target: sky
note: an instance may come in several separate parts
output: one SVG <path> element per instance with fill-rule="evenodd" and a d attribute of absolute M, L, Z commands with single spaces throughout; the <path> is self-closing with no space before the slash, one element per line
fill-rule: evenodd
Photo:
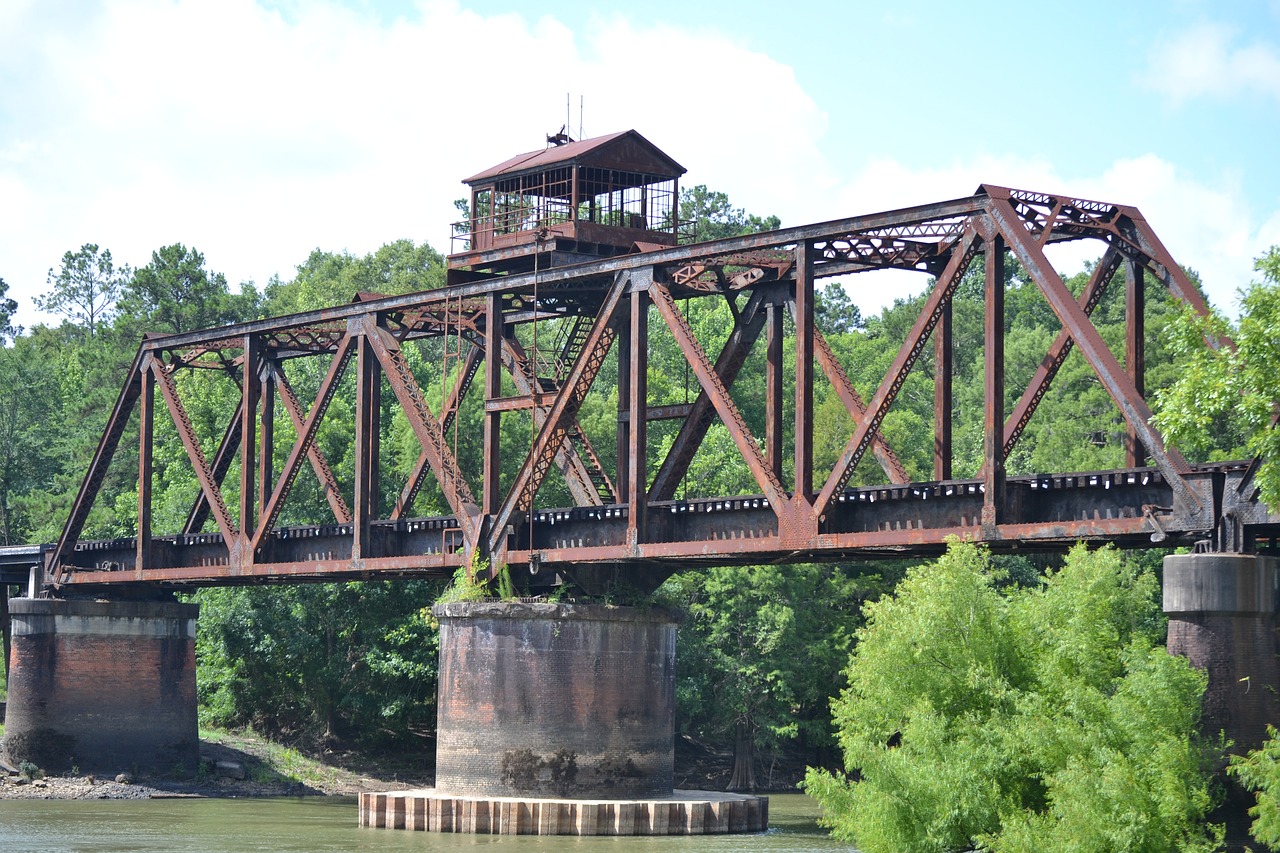
<path fill-rule="evenodd" d="M 1232 315 L 1258 255 L 1280 239 L 1280 0 L 1078 0 L 1072 3 L 920 2 L 598 2 L 487 0 L 0 0 L 0 272 L 26 326 L 47 320 L 32 305 L 64 254 L 90 242 L 111 251 L 116 264 L 145 265 L 155 249 L 178 242 L 203 252 L 209 269 L 262 288 L 274 275 L 288 281 L 313 249 L 362 255 L 401 237 L 446 251 L 462 178 L 543 144 L 566 121 L 589 137 L 634 128 L 688 169 L 682 185 L 706 184 L 748 211 L 798 225 L 971 195 L 981 182 L 1137 206 L 1177 261 L 1201 274 L 1212 303 Z M 925 278 L 848 285 L 864 314 L 925 287 Z M 1095 245 L 1052 257 L 1068 275 L 1102 250 Z"/>

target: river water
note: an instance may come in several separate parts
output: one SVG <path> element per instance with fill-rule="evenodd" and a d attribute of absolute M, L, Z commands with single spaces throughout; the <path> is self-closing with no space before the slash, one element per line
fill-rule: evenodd
<path fill-rule="evenodd" d="M 178 799 L 91 801 L 0 800 L 0 851 L 18 853 L 255 853 L 355 851 L 375 853 L 476 851 L 482 849 L 502 853 L 733 853 L 808 853 L 812 851 L 854 851 L 850 846 L 832 840 L 816 825 L 817 805 L 802 795 L 770 796 L 770 831 L 756 835 L 611 838 L 458 835 L 358 828 L 356 799 L 340 797 L 285 799 Z"/>

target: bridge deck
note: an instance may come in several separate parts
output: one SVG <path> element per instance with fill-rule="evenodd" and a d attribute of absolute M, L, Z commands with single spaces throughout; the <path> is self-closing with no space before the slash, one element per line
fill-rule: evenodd
<path fill-rule="evenodd" d="M 1112 543 L 1129 548 L 1188 546 L 1213 541 L 1216 526 L 1168 513 L 1172 491 L 1156 468 L 1008 478 L 1004 522 L 993 526 L 980 522 L 985 488 L 979 479 L 849 488 L 838 497 L 815 540 L 802 543 L 779 535 L 776 515 L 763 495 L 752 495 L 650 503 L 643 542 L 627 544 L 628 507 L 620 505 L 539 509 L 531 517 L 533 548 L 510 550 L 509 558 L 527 586 L 539 586 L 537 573 L 545 565 L 542 582 L 550 582 L 556 572 L 627 567 L 647 571 L 654 582 L 683 568 L 790 561 L 863 560 L 939 554 L 950 536 L 983 542 L 998 552 L 1054 552 L 1079 542 Z M 140 571 L 132 564 L 138 548 L 136 538 L 80 542 L 75 551 L 81 567 L 72 578 L 76 586 L 152 583 L 177 586 L 196 586 L 386 578 L 450 576 L 462 563 L 460 527 L 454 517 L 374 522 L 370 546 L 361 559 L 352 558 L 352 525 L 289 527 L 276 530 L 256 564 L 232 565 L 217 533 L 153 537 L 153 565 Z M 1248 462 L 1195 466 L 1187 480 L 1213 509 L 1212 518 L 1228 513 L 1239 519 L 1250 550 L 1270 550 L 1280 544 L 1280 518 L 1247 500 Z M 26 583 L 28 568 L 53 546 L 0 549 L 0 572 L 11 576 L 10 583 Z"/>

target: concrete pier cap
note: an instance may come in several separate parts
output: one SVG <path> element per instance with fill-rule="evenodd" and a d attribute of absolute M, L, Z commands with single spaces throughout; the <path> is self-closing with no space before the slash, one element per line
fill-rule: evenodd
<path fill-rule="evenodd" d="M 79 600 L 18 598 L 9 601 L 12 639 L 4 747 L 9 764 L 28 761 L 47 772 L 63 772 L 76 766 L 83 772 L 144 771 L 166 773 L 195 773 L 199 759 L 195 675 L 195 636 L 198 605 L 172 602 Z"/>
<path fill-rule="evenodd" d="M 441 624 L 436 789 L 466 796 L 610 799 L 670 797 L 673 787 L 676 616 L 663 609 L 555 603 L 463 602 L 438 605 L 432 611 Z"/>
<path fill-rule="evenodd" d="M 1277 560 L 1272 557 L 1243 554 L 1186 554 L 1165 556 L 1164 560 L 1163 609 L 1167 615 L 1184 614 L 1236 614 L 1268 615 L 1276 613 L 1277 595 Z"/>

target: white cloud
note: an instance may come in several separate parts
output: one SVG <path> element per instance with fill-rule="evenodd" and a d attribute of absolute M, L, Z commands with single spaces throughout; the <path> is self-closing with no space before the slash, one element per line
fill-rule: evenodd
<path fill-rule="evenodd" d="M 594 18 L 574 31 L 552 17 L 482 16 L 447 0 L 427 2 L 389 24 L 368 11 L 326 2 L 299 4 L 283 14 L 248 0 L 113 0 L 81 14 L 79 4 L 9 6 L 0 33 L 0 74 L 25 84 L 0 89 L 0 178 L 13 222 L 0 247 L 0 271 L 23 306 L 22 322 L 31 322 L 30 299 L 45 287 L 45 272 L 68 250 L 90 241 L 111 248 L 118 261 L 142 265 L 153 249 L 175 241 L 195 246 L 234 282 L 290 275 L 314 247 L 363 253 L 406 235 L 447 252 L 453 199 L 465 194 L 460 178 L 544 143 L 542 135 L 563 123 L 566 92 L 572 92 L 575 125 L 579 93 L 585 97 L 585 127 L 589 136 L 634 127 L 691 169 L 692 181 L 730 189 L 735 203 L 761 212 L 794 208 L 795 187 L 812 185 L 823 161 L 816 146 L 826 119 L 786 66 L 719 33 L 640 23 L 619 16 Z"/>
<path fill-rule="evenodd" d="M 0 272 L 22 304 L 21 323 L 32 323 L 31 299 L 45 288 L 45 273 L 67 251 L 91 241 L 111 249 L 119 263 L 146 264 L 153 249 L 176 241 L 195 246 L 233 282 L 290 276 L 313 248 L 363 253 L 405 236 L 445 250 L 461 178 L 534 147 L 564 121 L 566 93 L 572 93 L 570 124 L 578 121 L 578 95 L 584 96 L 587 136 L 633 127 L 690 169 L 684 184 L 703 183 L 728 193 L 734 204 L 793 225 L 970 195 L 981 181 L 1138 205 L 1177 260 L 1202 272 L 1216 304 L 1232 309 L 1235 288 L 1249 280 L 1252 258 L 1280 236 L 1280 212 L 1263 211 L 1261 225 L 1250 218 L 1239 184 L 1187 175 L 1155 155 L 1113 162 L 1086 174 L 1067 174 L 1036 156 L 989 156 L 922 169 L 893 159 L 870 162 L 853 173 L 836 169 L 856 156 L 857 144 L 824 140 L 828 117 L 801 86 L 791 67 L 725 33 L 599 14 L 570 26 L 553 18 L 477 14 L 450 0 L 426 1 L 391 23 L 366 10 L 322 1 L 290 6 L 285 14 L 247 0 L 112 0 L 88 7 L 52 2 L 0 5 L 0 80 L 0 126 Z M 1265 80 L 1267 49 L 1232 50 L 1226 34 L 1209 41 L 1209 67 L 1233 69 L 1234 79 Z M 864 314 L 924 285 L 909 273 L 901 283 L 867 289 Z M 1081 259 L 1053 257 L 1068 272 Z"/>
<path fill-rule="evenodd" d="M 1178 103 L 1199 96 L 1232 97 L 1262 95 L 1280 100 L 1280 49 L 1273 43 L 1255 41 L 1249 44 L 1237 44 L 1239 33 L 1232 27 L 1206 23 L 1156 43 L 1149 52 L 1147 67 L 1140 77 L 1141 82 Z"/>
<path fill-rule="evenodd" d="M 1116 162 L 1087 189 L 1092 192 L 1110 191 L 1116 201 L 1137 206 L 1177 262 L 1198 272 L 1211 302 L 1217 307 L 1233 315 L 1237 309 L 1234 291 L 1248 282 L 1253 258 L 1263 251 L 1265 236 L 1257 223 L 1253 222 L 1240 183 L 1228 176 L 1212 185 L 1186 176 L 1173 165 L 1153 155 Z"/>

